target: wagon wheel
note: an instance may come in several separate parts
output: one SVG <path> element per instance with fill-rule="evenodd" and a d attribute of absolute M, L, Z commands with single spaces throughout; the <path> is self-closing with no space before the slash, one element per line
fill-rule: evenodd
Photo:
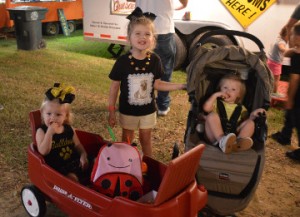
<path fill-rule="evenodd" d="M 22 188 L 21 193 L 22 204 L 24 207 L 29 216 L 34 217 L 41 217 L 45 215 L 46 211 L 46 206 L 45 199 L 41 192 L 33 185 L 27 185 Z"/>

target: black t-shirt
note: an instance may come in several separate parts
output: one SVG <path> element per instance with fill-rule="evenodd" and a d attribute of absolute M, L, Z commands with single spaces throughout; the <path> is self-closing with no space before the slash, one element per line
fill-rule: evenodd
<path fill-rule="evenodd" d="M 53 168 L 64 174 L 75 171 L 79 165 L 79 159 L 80 157 L 75 147 L 73 140 L 74 131 L 70 125 L 64 125 L 64 130 L 65 131 L 60 134 L 54 134 L 52 140 L 52 147 L 50 152 L 44 157 L 47 164 L 48 164 Z M 42 125 L 41 127 L 45 133 L 48 129 L 46 125 Z"/>
<path fill-rule="evenodd" d="M 147 115 L 156 112 L 154 89 L 154 83 L 156 79 L 160 79 L 162 75 L 163 70 L 160 58 L 155 54 L 151 52 L 150 61 L 147 56 L 144 60 L 138 60 L 132 57 L 131 60 L 129 57 L 131 54 L 131 52 L 121 56 L 115 63 L 109 76 L 110 79 L 121 82 L 120 87 L 119 105 L 119 109 L 120 113 L 128 115 L 139 116 Z M 145 71 L 140 69 L 145 68 Z"/>
<path fill-rule="evenodd" d="M 290 73 L 293 74 L 298 74 L 300 77 L 300 54 L 299 54 L 296 53 L 292 55 L 291 60 L 291 69 Z M 300 85 L 299 83 L 298 87 L 294 101 L 295 103 L 294 107 L 296 108 L 300 108 Z"/>

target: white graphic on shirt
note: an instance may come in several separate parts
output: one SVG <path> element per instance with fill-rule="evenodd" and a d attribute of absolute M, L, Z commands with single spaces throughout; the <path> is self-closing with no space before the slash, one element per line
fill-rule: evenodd
<path fill-rule="evenodd" d="M 145 105 L 151 103 L 152 99 L 151 94 L 153 87 L 152 85 L 153 81 L 153 77 L 154 77 L 152 73 L 144 73 L 142 74 L 130 74 L 128 77 L 128 83 L 129 89 L 128 102 L 131 105 Z"/>

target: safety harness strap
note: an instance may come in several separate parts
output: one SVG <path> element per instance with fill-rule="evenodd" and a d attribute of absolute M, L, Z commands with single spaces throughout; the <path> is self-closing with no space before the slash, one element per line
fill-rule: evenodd
<path fill-rule="evenodd" d="M 229 134 L 230 133 L 235 133 L 237 128 L 238 120 L 241 114 L 242 108 L 241 104 L 238 104 L 235 108 L 233 113 L 229 120 L 223 102 L 219 99 L 217 99 L 217 104 L 218 112 L 220 117 L 222 128 L 223 130 L 225 135 Z"/>

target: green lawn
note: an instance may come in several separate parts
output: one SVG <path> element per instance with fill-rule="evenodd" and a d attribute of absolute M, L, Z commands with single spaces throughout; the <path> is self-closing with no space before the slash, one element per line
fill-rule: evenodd
<path fill-rule="evenodd" d="M 1 157 L 5 158 L 13 166 L 26 166 L 26 147 L 31 142 L 29 121 L 28 117 L 29 111 L 38 109 L 44 96 L 44 92 L 56 82 L 71 84 L 76 88 L 76 98 L 73 104 L 73 111 L 75 114 L 75 119 L 74 126 L 92 132 L 96 132 L 108 139 L 110 138 L 106 128 L 106 108 L 110 82 L 108 75 L 115 61 L 107 51 L 108 44 L 88 41 L 83 40 L 82 31 L 77 31 L 70 37 L 66 37 L 62 35 L 55 37 L 44 37 L 47 45 L 45 49 L 31 51 L 17 50 L 16 39 L 12 38 L 0 40 L 0 104 L 4 106 L 4 110 L 0 110 L 0 149 Z M 177 71 L 174 75 L 174 81 L 185 82 L 185 73 Z M 120 128 L 115 128 L 116 134 L 120 135 Z"/>

